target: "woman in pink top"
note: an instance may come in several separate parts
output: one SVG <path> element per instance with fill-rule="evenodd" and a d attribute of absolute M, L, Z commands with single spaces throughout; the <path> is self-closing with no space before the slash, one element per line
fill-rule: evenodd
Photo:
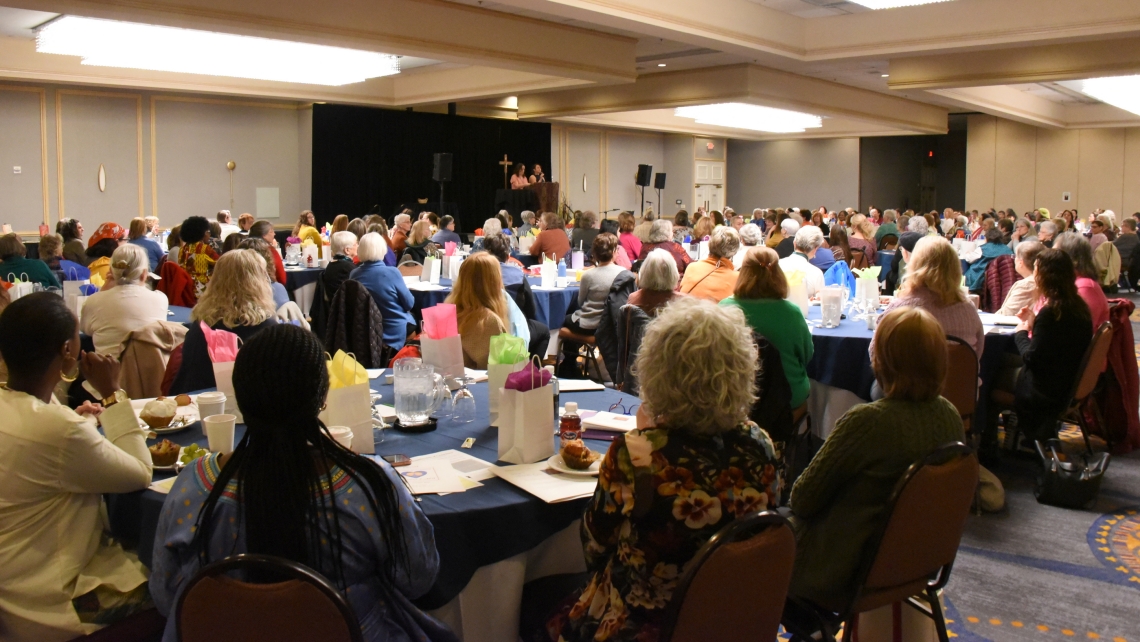
<path fill-rule="evenodd" d="M 1092 249 L 1088 239 L 1077 233 L 1066 233 L 1058 235 L 1052 248 L 1063 251 L 1072 259 L 1077 277 L 1076 282 L 1078 293 L 1088 306 L 1091 314 L 1093 331 L 1109 320 L 1109 311 L 1106 297 L 1097 280 L 1098 275 L 1092 257 Z"/>
<path fill-rule="evenodd" d="M 946 334 L 963 340 L 972 348 L 980 361 L 984 347 L 984 330 L 977 310 L 967 299 L 960 286 L 962 278 L 961 263 L 956 252 L 950 242 L 938 236 L 927 236 L 918 241 L 907 265 L 907 273 L 901 290 L 887 310 L 905 306 L 923 308 L 938 320 Z"/>
<path fill-rule="evenodd" d="M 629 257 L 638 257 L 641 253 L 642 242 L 633 232 L 636 222 L 632 213 L 627 211 L 623 211 L 618 215 L 619 237 L 620 245 Z"/>

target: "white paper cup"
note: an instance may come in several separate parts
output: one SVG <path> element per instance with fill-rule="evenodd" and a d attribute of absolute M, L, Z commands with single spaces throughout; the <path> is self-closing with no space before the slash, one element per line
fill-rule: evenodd
<path fill-rule="evenodd" d="M 328 426 L 329 432 L 335 441 L 346 448 L 351 448 L 353 437 L 353 432 L 349 426 Z"/>
<path fill-rule="evenodd" d="M 198 395 L 197 402 L 200 417 L 207 417 L 217 415 L 225 414 L 225 407 L 227 399 L 225 392 L 208 392 Z"/>
<path fill-rule="evenodd" d="M 207 437 L 209 450 L 213 453 L 224 454 L 232 454 L 234 446 L 236 416 L 227 413 L 203 417 L 203 423 L 204 431 Z"/>

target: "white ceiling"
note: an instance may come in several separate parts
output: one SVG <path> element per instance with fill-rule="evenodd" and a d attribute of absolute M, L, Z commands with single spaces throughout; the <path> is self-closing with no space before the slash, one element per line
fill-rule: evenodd
<path fill-rule="evenodd" d="M 749 0 L 768 8 L 791 14 L 803 18 L 813 18 L 869 11 L 867 7 L 843 0 Z"/>

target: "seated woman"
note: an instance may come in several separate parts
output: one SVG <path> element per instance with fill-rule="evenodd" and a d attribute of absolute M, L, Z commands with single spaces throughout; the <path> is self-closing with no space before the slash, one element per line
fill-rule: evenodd
<path fill-rule="evenodd" d="M 255 238 L 248 238 L 231 234 L 231 238 L 236 236 L 242 239 L 236 249 L 252 250 L 264 258 L 267 265 L 267 275 L 273 298 L 275 310 L 280 308 L 291 300 L 284 284 L 277 282 L 273 256 L 274 252 L 263 239 Z"/>
<path fill-rule="evenodd" d="M 1092 339 L 1094 329 L 1088 304 L 1081 296 L 1076 285 L 1079 279 L 1072 261 L 1061 249 L 1046 249 L 1037 256 L 1034 279 L 1044 304 L 1036 313 L 1028 305 L 1017 313 L 1022 322 L 1016 327 L 1015 341 L 1024 365 L 1017 379 L 1014 394 L 1018 426 L 1027 437 L 1043 441 L 1057 436 L 1057 417 L 1067 406 L 1076 379 L 1081 376 L 1080 364 Z M 1077 235 L 1065 234 L 1058 238 Z"/>
<path fill-rule="evenodd" d="M 581 251 L 585 253 L 585 258 L 590 259 L 594 240 L 600 233 L 598 226 L 598 217 L 596 213 L 592 211 L 583 211 L 574 229 L 572 230 L 570 239 L 571 245 L 571 251 Z"/>
<path fill-rule="evenodd" d="M 322 257 L 323 247 L 323 241 L 317 228 L 314 213 L 310 210 L 305 210 L 300 213 L 297 223 L 292 232 L 292 236 L 301 239 L 302 243 L 306 240 L 310 240 L 318 247 L 318 257 Z"/>
<path fill-rule="evenodd" d="M 805 369 L 815 353 L 811 332 L 802 313 L 797 305 L 787 300 L 788 286 L 785 274 L 779 263 L 778 255 L 770 248 L 762 246 L 750 249 L 745 258 L 732 296 L 721 301 L 721 306 L 734 306 L 742 309 L 750 327 L 756 332 L 768 339 L 779 351 L 784 372 L 792 391 L 791 408 L 797 408 L 806 402 L 811 386 Z"/>
<path fill-rule="evenodd" d="M 383 261 L 388 251 L 387 242 L 378 234 L 370 232 L 360 239 L 357 252 L 360 263 L 349 275 L 350 279 L 360 282 L 370 293 L 382 314 L 384 330 L 384 344 L 397 350 L 403 346 L 410 332 L 416 331 L 416 323 L 411 313 L 415 301 L 397 268 L 388 265 Z"/>
<path fill-rule="evenodd" d="M 49 234 L 40 238 L 39 249 L 39 257 L 59 279 L 62 274 L 62 280 L 88 280 L 91 272 L 84 266 L 64 258 L 62 237 L 57 234 Z"/>
<path fill-rule="evenodd" d="M 1084 300 L 1090 311 L 1093 331 L 1109 320 L 1109 311 L 1106 297 L 1097 280 L 1098 272 L 1093 261 L 1092 250 L 1089 241 L 1079 234 L 1073 233 L 1059 234 L 1053 244 L 1053 248 L 1064 252 L 1074 264 L 1076 289 L 1080 297 Z M 1038 310 L 1043 304 L 1040 300 L 1037 305 Z"/>
<path fill-rule="evenodd" d="M 581 528 L 588 570 L 594 574 L 586 587 L 546 624 L 552 640 L 575 642 L 599 639 L 625 641 L 657 639 L 668 602 L 687 563 L 708 539 L 732 520 L 755 511 L 777 507 L 781 493 L 773 444 L 763 430 L 746 420 L 755 398 L 754 381 L 759 357 L 742 313 L 734 308 L 719 308 L 707 302 L 687 297 L 666 307 L 647 328 L 634 367 L 639 374 L 642 404 L 637 413 L 638 428 L 616 438 L 602 462 L 597 489 L 585 512 Z M 651 492 L 634 494 L 631 490 L 647 481 Z"/>
<path fill-rule="evenodd" d="M 683 243 L 686 237 L 690 236 L 692 231 L 689 225 L 690 220 L 688 212 L 682 208 L 673 216 L 673 240 L 678 243 Z"/>
<path fill-rule="evenodd" d="M 618 216 L 619 237 L 620 245 L 624 250 L 628 257 L 635 258 L 640 255 L 642 242 L 633 232 L 636 222 L 633 213 L 628 211 L 623 211 Z"/>
<path fill-rule="evenodd" d="M 868 266 L 876 265 L 876 254 L 877 248 L 874 238 L 874 227 L 864 214 L 856 214 L 850 218 L 848 223 L 849 231 L 848 243 L 852 250 L 862 250 L 868 261 Z"/>
<path fill-rule="evenodd" d="M 566 233 L 564 220 L 558 214 L 551 212 L 546 212 L 541 215 L 539 222 L 540 231 L 530 249 L 531 256 L 539 258 L 546 257 L 552 257 L 556 262 L 562 260 L 571 250 L 569 239 Z"/>
<path fill-rule="evenodd" d="M 984 347 L 984 331 L 976 308 L 967 299 L 960 286 L 962 277 L 961 263 L 956 252 L 950 242 L 938 236 L 928 236 L 918 240 L 906 266 L 906 277 L 898 294 L 888 307 L 888 311 L 901 307 L 917 307 L 926 310 L 939 322 L 946 336 L 953 336 L 963 340 L 973 349 L 980 362 Z M 870 351 L 874 355 L 874 338 Z"/>
<path fill-rule="evenodd" d="M 273 253 L 275 281 L 279 283 L 285 283 L 287 279 L 287 275 L 285 270 L 283 261 L 272 223 L 265 221 L 256 221 L 250 228 L 248 238 L 259 238 L 265 241 Z"/>
<path fill-rule="evenodd" d="M 666 250 L 654 250 L 645 258 L 637 275 L 637 290 L 630 294 L 626 304 L 640 307 L 649 317 L 655 317 L 665 305 L 677 299 L 686 296 L 676 291 L 679 277 L 674 259 Z"/>
<path fill-rule="evenodd" d="M 663 219 L 652 220 L 651 226 L 642 245 L 641 252 L 638 259 L 646 259 L 650 253 L 656 249 L 666 250 L 674 259 L 678 274 L 684 274 L 687 267 L 693 260 L 686 249 L 680 244 L 675 242 L 671 222 Z"/>
<path fill-rule="evenodd" d="M 526 321 L 530 338 L 528 349 L 530 354 L 545 358 L 550 338 L 550 328 L 538 319 L 537 308 L 532 289 L 524 272 L 509 255 L 510 249 L 510 240 L 502 233 L 484 237 L 484 248 L 486 252 L 496 258 L 499 264 L 503 286 L 506 292 L 511 298 Z"/>
<path fill-rule="evenodd" d="M 332 259 L 325 269 L 321 276 L 324 285 L 325 295 L 330 301 L 347 279 L 356 266 L 354 260 L 357 254 L 358 246 L 358 238 L 350 231 L 332 233 L 330 240 L 330 250 L 333 255 Z"/>
<path fill-rule="evenodd" d="M 360 622 L 364 640 L 455 640 L 445 628 L 409 602 L 427 592 L 436 578 L 439 563 L 432 526 L 389 464 L 354 454 L 333 440 L 319 417 L 330 387 L 324 349 L 315 334 L 284 323 L 259 334 L 243 346 L 234 365 L 233 385 L 246 425 L 245 434 L 230 455 L 209 454 L 179 475 L 164 504 L 154 539 L 152 592 L 159 611 L 168 617 L 164 641 L 177 639 L 173 610 L 187 581 L 203 566 L 240 553 L 278 556 L 307 566 L 326 576 L 344 595 Z"/>
<path fill-rule="evenodd" d="M 596 267 L 583 272 L 578 291 L 578 309 L 567 314 L 563 326 L 575 334 L 593 336 L 601 320 L 604 305 L 615 279 L 626 270 L 612 262 L 614 252 L 618 245 L 618 238 L 611 234 L 599 234 L 594 239 L 591 252 Z M 563 359 L 558 376 L 569 378 L 581 378 L 582 374 L 577 367 L 577 356 L 581 344 L 564 341 L 562 347 Z"/>
<path fill-rule="evenodd" d="M 898 481 L 912 463 L 943 444 L 965 439 L 961 419 L 955 407 L 939 395 L 947 372 L 947 346 L 943 329 L 930 313 L 920 308 L 894 308 L 881 317 L 876 332 L 871 364 L 886 398 L 854 407 L 845 414 L 792 488 L 789 506 L 795 515 L 793 522 L 797 541 L 796 562 L 789 594 L 828 608 L 841 608 L 853 596 L 855 577 L 862 563 L 867 542 L 882 528 L 889 497 Z"/>
<path fill-rule="evenodd" d="M 483 234 L 475 238 L 472 245 L 472 252 L 480 251 L 484 249 L 484 239 L 494 234 L 503 232 L 502 225 L 498 218 L 494 217 L 485 220 L 482 228 Z"/>
<path fill-rule="evenodd" d="M 96 352 L 116 357 L 120 354 L 124 340 L 133 332 L 155 322 L 167 320 L 168 300 L 164 293 L 146 288 L 146 281 L 150 269 L 147 253 L 138 245 L 126 244 L 116 249 L 111 259 L 111 274 L 115 287 L 98 292 L 88 298 L 82 309 L 80 330 L 92 338 Z"/>
<path fill-rule="evenodd" d="M 486 370 L 489 352 L 489 342 L 492 336 L 511 332 L 508 304 L 498 260 L 487 251 L 472 255 L 461 264 L 458 276 L 446 301 L 456 306 L 458 329 L 462 339 L 462 347 L 465 367 Z"/>
<path fill-rule="evenodd" d="M 1014 253 L 1002 240 L 1002 231 L 994 225 L 984 232 L 986 242 L 980 246 L 981 256 L 970 264 L 964 274 L 966 287 L 971 292 L 977 293 L 985 288 L 985 274 L 990 263 L 999 256 L 1010 256 Z"/>
<path fill-rule="evenodd" d="M 215 264 L 219 260 L 219 256 L 210 243 L 210 231 L 209 222 L 206 218 L 198 216 L 191 216 L 183 221 L 179 234 L 182 245 L 179 250 L 177 261 L 190 275 L 194 282 L 196 295 L 201 298 L 210 280 Z"/>
<path fill-rule="evenodd" d="M 77 219 L 65 218 L 56 223 L 56 231 L 62 238 L 64 243 L 63 256 L 68 260 L 86 267 L 89 262 L 86 256 L 86 247 L 83 242 L 84 227 Z"/>
<path fill-rule="evenodd" d="M 629 255 L 619 240 L 619 244 L 615 249 L 613 263 L 627 270 L 632 270 L 632 262 Z M 607 233 L 619 238 L 620 228 L 618 221 L 614 220 L 603 220 L 600 225 L 600 229 L 601 233 Z M 631 256 L 638 256 L 636 254 Z M 637 240 L 635 236 L 633 238 Z"/>
<path fill-rule="evenodd" d="M 152 479 L 151 457 L 130 400 L 120 388 L 118 363 L 112 356 L 81 354 L 77 321 L 58 294 L 43 292 L 24 296 L 8 305 L 0 316 L 0 354 L 9 369 L 0 399 L 0 478 L 0 574 L 0 630 L 5 640 L 65 640 L 86 634 L 150 606 L 146 571 L 135 555 L 126 553 L 104 533 L 103 494 L 142 491 Z M 81 370 L 100 397 L 103 405 L 85 403 L 74 411 L 56 401 L 51 392 L 61 380 L 73 381 Z"/>
<path fill-rule="evenodd" d="M 44 261 L 26 258 L 26 248 L 20 236 L 14 233 L 0 236 L 0 279 L 10 283 L 16 280 L 32 282 L 48 287 L 60 288 L 60 283 L 48 265 Z"/>
<path fill-rule="evenodd" d="M 414 223 L 406 243 L 405 249 L 401 257 L 402 261 L 411 260 L 422 265 L 430 251 L 434 249 L 434 244 L 431 239 L 432 235 L 431 222 L 427 219 L 421 219 Z"/>
<path fill-rule="evenodd" d="M 1034 272 L 1036 259 L 1044 247 L 1033 239 L 1019 242 L 1015 251 L 1015 270 L 1023 278 L 1014 283 L 997 313 L 1004 316 L 1014 316 L 1024 307 L 1032 308 L 1039 298 L 1034 277 Z"/>
<path fill-rule="evenodd" d="M 174 395 L 216 387 L 212 363 L 208 353 L 205 336 L 201 328 L 202 322 L 214 330 L 223 330 L 237 334 L 242 342 L 247 342 L 259 331 L 277 324 L 276 311 L 268 278 L 265 259 L 255 251 L 238 249 L 225 254 L 217 262 L 210 286 L 198 299 L 198 303 L 191 311 L 191 320 L 183 348 L 182 364 L 171 386 L 170 394 Z"/>
<path fill-rule="evenodd" d="M 166 255 L 159 243 L 148 235 L 150 228 L 145 219 L 141 218 L 135 218 L 131 221 L 128 233 L 129 243 L 141 247 L 147 253 L 150 271 L 157 273 L 159 264 Z"/>
<path fill-rule="evenodd" d="M 694 263 L 687 267 L 679 289 L 683 293 L 717 302 L 732 295 L 738 276 L 732 261 L 740 245 L 739 234 L 729 226 L 720 226 L 713 230 L 708 246 L 709 256 L 705 259 Z"/>
<path fill-rule="evenodd" d="M 89 260 L 88 266 L 91 283 L 100 288 L 108 288 L 113 287 L 114 281 L 110 276 L 111 262 L 110 258 L 123 241 L 113 238 L 104 238 L 95 242 L 87 249 L 86 254 Z"/>

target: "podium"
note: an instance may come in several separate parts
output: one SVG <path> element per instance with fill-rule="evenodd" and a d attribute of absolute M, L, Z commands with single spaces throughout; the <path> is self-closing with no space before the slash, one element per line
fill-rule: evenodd
<path fill-rule="evenodd" d="M 534 210 L 536 214 L 540 214 L 544 212 L 558 212 L 560 183 L 555 182 L 531 183 L 525 189 L 534 192 L 537 197 L 538 203 L 538 209 Z"/>

